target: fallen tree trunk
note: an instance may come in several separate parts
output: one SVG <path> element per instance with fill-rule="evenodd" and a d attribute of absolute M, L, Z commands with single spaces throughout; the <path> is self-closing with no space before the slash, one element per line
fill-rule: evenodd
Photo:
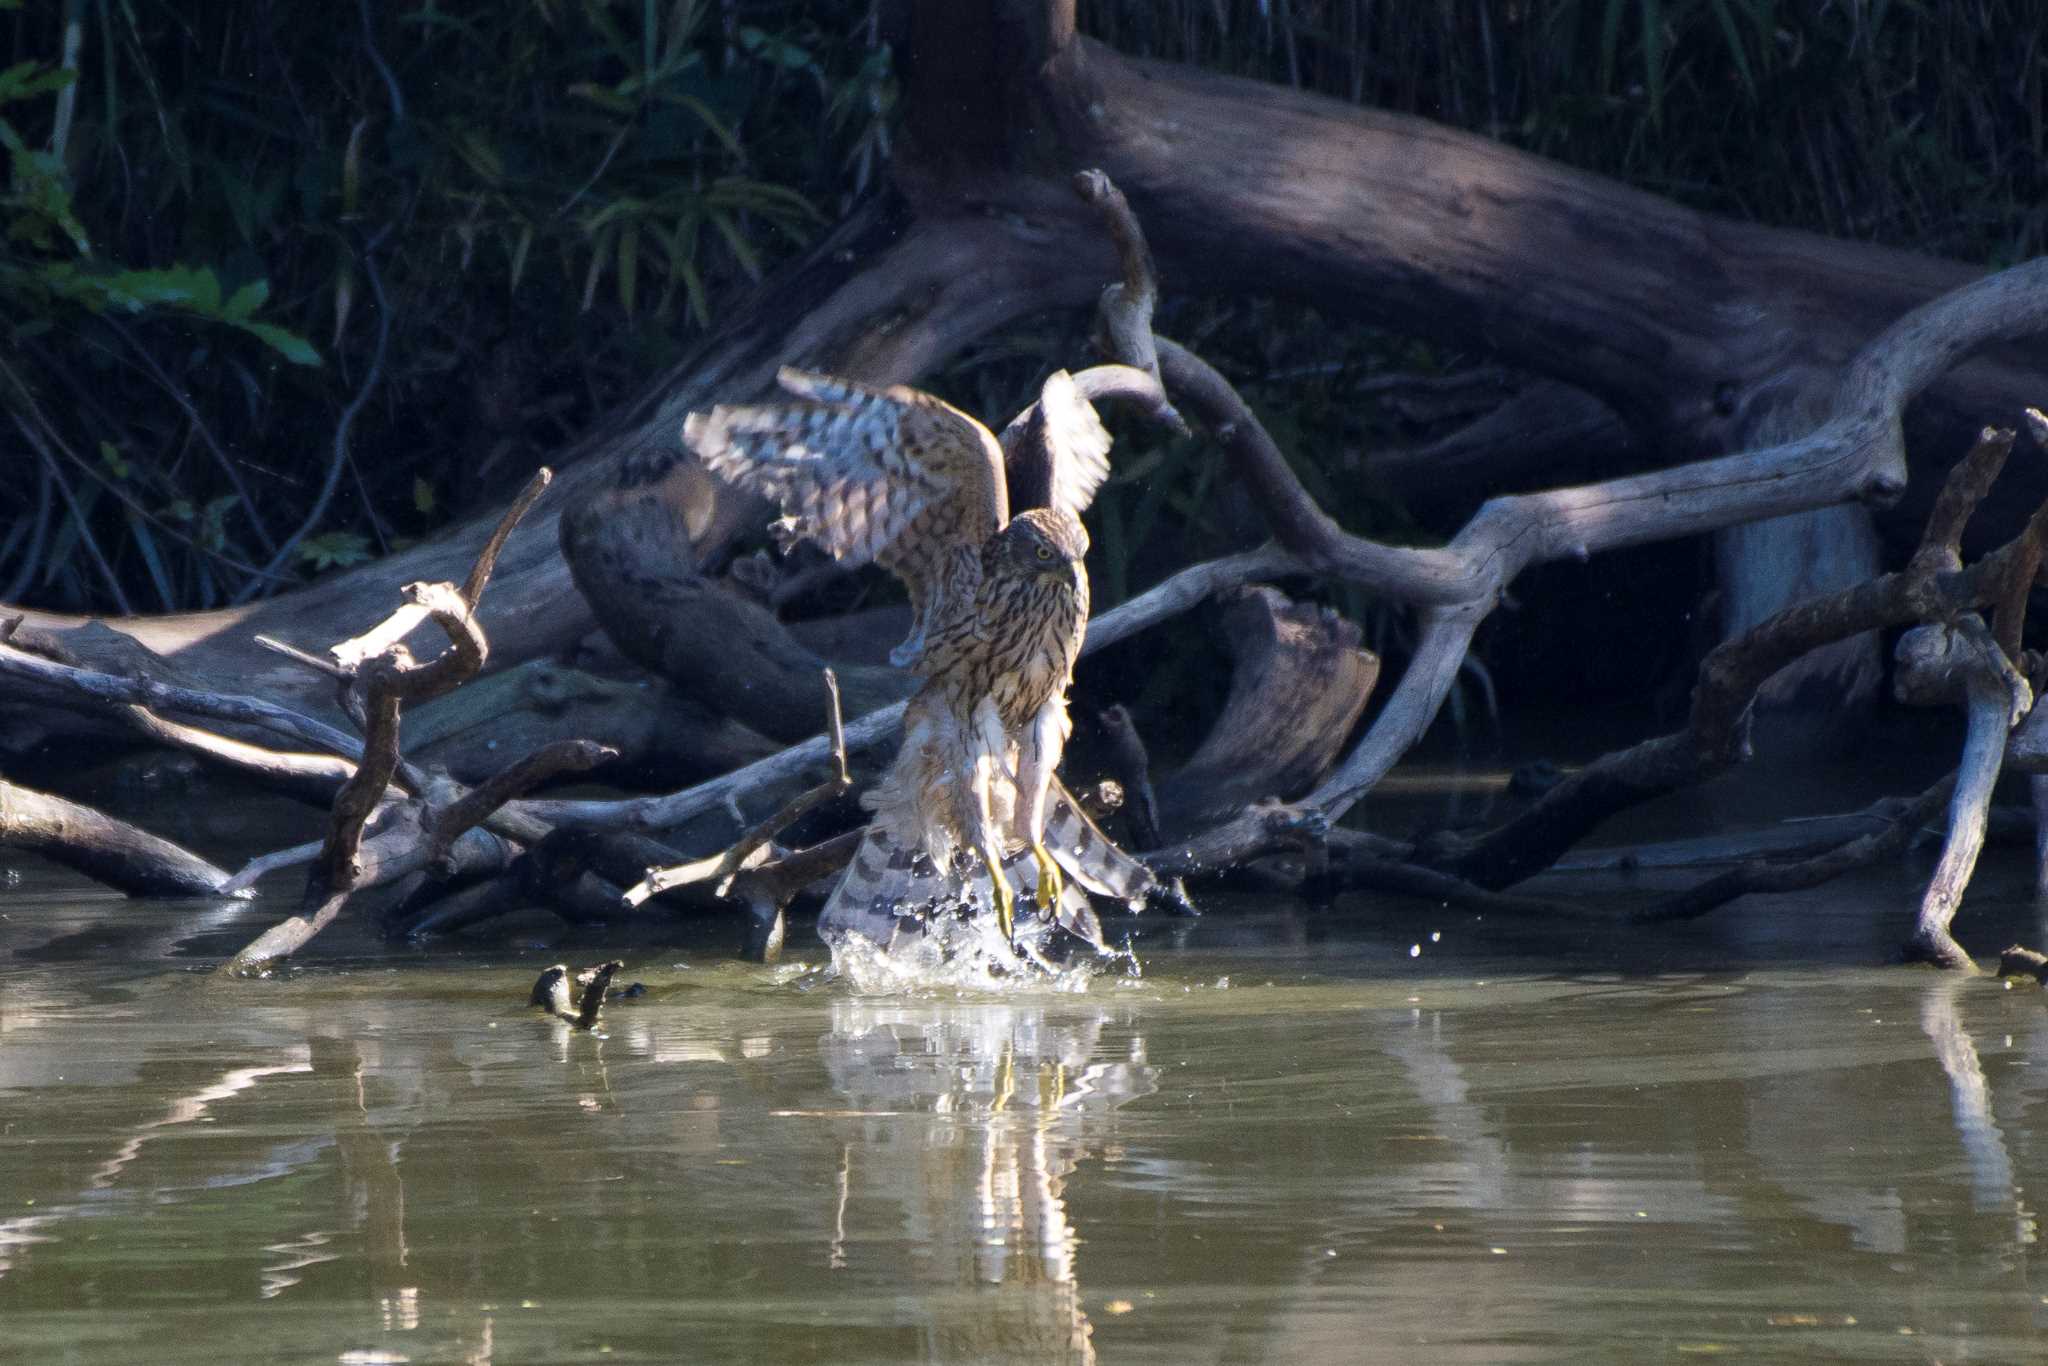
<path fill-rule="evenodd" d="M 177 845 L 117 819 L 57 796 L 0 781 L 0 849 L 21 849 L 46 857 L 133 897 L 219 896 L 230 874 Z"/>
<path fill-rule="evenodd" d="M 1074 34 L 1072 0 L 1003 0 L 985 7 L 916 0 L 902 34 L 910 124 L 895 181 L 731 315 L 731 322 L 568 453 L 563 482 L 505 554 L 484 620 L 499 668 L 566 648 L 593 624 L 554 545 L 560 512 L 652 498 L 676 517 L 699 561 L 762 517 L 682 459 L 675 432 L 686 409 L 762 390 L 778 363 L 798 362 L 872 381 L 908 380 L 1027 312 L 1084 305 L 1114 266 L 1110 245 L 1063 185 L 1072 166 L 1102 164 L 1131 197 L 1174 288 L 1292 293 L 1416 334 L 1482 348 L 1601 397 L 1660 462 L 1741 448 L 1761 414 L 1838 367 L 1885 322 L 1977 273 L 1971 266 L 1718 219 L 1453 129 L 1235 78 L 1126 58 Z M 334 715 L 325 687 L 256 650 L 250 637 L 269 631 L 318 640 L 351 634 L 361 602 L 387 602 L 405 581 L 447 579 L 474 558 L 495 512 L 414 549 L 243 609 L 120 620 L 115 626 L 206 689 L 260 692 L 324 719 Z M 2003 352 L 1946 374 L 1908 414 L 1914 432 L 1954 433 L 2038 399 L 2045 365 L 2039 347 Z M 84 662 L 110 668 L 126 648 L 77 619 L 29 613 L 29 626 L 54 631 Z M 18 751 L 86 728 L 76 714 L 11 710 L 0 746 Z M 2011 534 L 1991 516 L 1986 535 Z"/>

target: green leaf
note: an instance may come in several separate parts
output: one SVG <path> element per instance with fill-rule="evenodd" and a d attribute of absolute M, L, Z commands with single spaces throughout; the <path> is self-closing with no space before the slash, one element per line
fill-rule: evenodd
<path fill-rule="evenodd" d="M 529 252 L 533 244 L 535 234 L 532 225 L 528 224 L 522 227 L 511 259 L 509 291 L 516 292 L 524 273 Z"/>
<path fill-rule="evenodd" d="M 270 290 L 267 279 L 257 279 L 240 287 L 227 301 L 222 314 L 227 321 L 244 322 L 268 301 Z"/>
<path fill-rule="evenodd" d="M 758 256 L 729 214 L 722 212 L 714 212 L 709 215 L 711 223 L 724 239 L 742 269 L 752 280 L 759 281 L 762 277 L 762 267 Z"/>
<path fill-rule="evenodd" d="M 758 28 L 746 26 L 740 28 L 738 34 L 741 47 L 756 59 L 791 70 L 808 68 L 815 64 L 811 52 L 799 45 L 769 34 Z"/>
<path fill-rule="evenodd" d="M 368 539 L 355 532 L 335 531 L 304 539 L 295 550 L 297 558 L 318 570 L 348 566 L 366 561 L 370 558 Z"/>
<path fill-rule="evenodd" d="M 126 518 L 132 538 L 143 560 L 165 611 L 175 611 L 179 604 L 154 538 L 146 522 L 131 510 L 127 513 Z"/>
<path fill-rule="evenodd" d="M 1712 8 L 1723 33 L 1728 52 L 1746 92 L 1753 100 L 1757 93 L 1755 78 L 1749 62 L 1741 34 L 1727 0 L 1712 0 Z"/>
<path fill-rule="evenodd" d="M 1645 84 L 1649 102 L 1650 117 L 1653 125 L 1662 123 L 1664 66 L 1662 17 L 1659 0 L 1642 0 L 1643 50 L 1645 73 Z"/>
<path fill-rule="evenodd" d="M 436 496 L 433 486 L 423 477 L 416 475 L 413 484 L 413 501 L 416 511 L 424 515 L 432 513 L 436 506 Z"/>
<path fill-rule="evenodd" d="M 226 494 L 207 501 L 201 518 L 200 537 L 201 543 L 209 549 L 221 550 L 226 542 L 226 519 L 229 512 L 240 506 L 241 500 L 237 494 Z"/>
<path fill-rule="evenodd" d="M 322 366 L 322 360 L 312 344 L 297 334 L 273 324 L 254 322 L 239 322 L 235 325 L 261 340 L 292 364 L 316 368 Z"/>
<path fill-rule="evenodd" d="M 75 70 L 61 67 L 41 69 L 41 64 L 35 61 L 24 61 L 0 72 L 0 103 L 19 101 L 66 88 L 74 83 L 78 74 Z"/>
<path fill-rule="evenodd" d="M 134 312 L 151 305 L 179 306 L 209 317 L 218 317 L 220 307 L 219 281 L 210 268 L 175 265 L 167 268 L 121 271 L 99 279 L 108 292 L 109 301 L 122 304 Z"/>
<path fill-rule="evenodd" d="M 1611 89 L 1619 42 L 1619 35 L 1625 0 L 1607 0 L 1602 19 L 1600 35 L 1599 87 L 1603 92 Z"/>
<path fill-rule="evenodd" d="M 131 472 L 131 466 L 120 454 L 118 448 L 108 441 L 100 440 L 98 448 L 103 462 L 112 476 L 117 479 L 126 479 Z"/>

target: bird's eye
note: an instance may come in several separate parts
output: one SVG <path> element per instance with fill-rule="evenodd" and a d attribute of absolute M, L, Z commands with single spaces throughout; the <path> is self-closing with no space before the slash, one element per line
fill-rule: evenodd
<path fill-rule="evenodd" d="M 1051 561 L 1054 557 L 1054 553 L 1050 547 L 1042 544 L 1036 548 L 1037 558 L 1042 561 Z"/>

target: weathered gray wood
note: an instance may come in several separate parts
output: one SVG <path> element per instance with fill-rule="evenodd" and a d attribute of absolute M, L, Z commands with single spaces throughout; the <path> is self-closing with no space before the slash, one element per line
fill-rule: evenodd
<path fill-rule="evenodd" d="M 1983 846 L 1992 794 L 2003 762 L 2009 732 L 2034 704 L 2031 689 L 2003 658 L 1982 621 L 1973 614 L 1963 614 L 1954 625 L 1926 624 L 1902 635 L 1894 654 L 1898 668 L 1894 687 L 1902 701 L 1925 705 L 1961 698 L 1966 712 L 1966 737 L 1948 812 L 1948 831 L 1936 870 L 1923 894 L 1907 953 L 1947 968 L 1974 970 L 1974 962 L 1953 936 L 1950 928 Z"/>
<path fill-rule="evenodd" d="M 1379 657 L 1361 647 L 1359 628 L 1326 609 L 1294 603 L 1271 587 L 1255 586 L 1234 592 L 1225 602 L 1221 625 L 1234 664 L 1230 692 L 1214 726 L 1187 763 L 1157 784 L 1161 834 L 1177 839 L 1232 815 L 1258 799 L 1298 797 L 1320 780 L 1335 761 L 1367 703 L 1379 673 Z"/>
<path fill-rule="evenodd" d="M 179 846 L 128 823 L 63 798 L 0 780 L 0 848 L 24 849 L 71 868 L 130 896 L 181 897 L 222 895 L 230 874 Z"/>

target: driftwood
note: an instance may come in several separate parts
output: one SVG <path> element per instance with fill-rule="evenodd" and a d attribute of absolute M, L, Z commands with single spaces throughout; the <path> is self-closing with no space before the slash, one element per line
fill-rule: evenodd
<path fill-rule="evenodd" d="M 792 853 L 775 849 L 773 840 L 809 812 L 850 792 L 853 781 L 848 765 L 838 683 L 832 672 L 826 669 L 823 680 L 829 701 L 827 733 L 834 769 L 824 781 L 796 796 L 718 855 L 648 871 L 647 876 L 623 893 L 622 902 L 635 907 L 658 894 L 698 883 L 709 883 L 717 897 L 738 897 L 748 908 L 754 923 L 749 952 L 763 962 L 778 958 L 786 936 L 784 913 L 797 892 L 844 866 L 858 842 L 843 835 L 830 843 L 829 854 L 821 848 Z"/>
<path fill-rule="evenodd" d="M 2038 983 L 2048 984 L 2048 957 L 2038 951 L 2019 945 L 2011 945 L 2002 951 L 1997 973 L 2001 977 L 2031 977 Z"/>
<path fill-rule="evenodd" d="M 1379 658 L 1360 647 L 1359 628 L 1329 610 L 1295 604 L 1271 587 L 1255 586 L 1227 594 L 1220 624 L 1235 665 L 1230 692 L 1218 721 L 1184 766 L 1159 781 L 1157 828 L 1169 837 L 1189 834 L 1232 816 L 1247 804 L 1278 794 L 1299 795 L 1320 780 L 1339 756 L 1367 702 L 1379 672 Z"/>
<path fill-rule="evenodd" d="M 2039 263 L 1975 285 L 1904 320 L 1867 348 L 1845 379 L 1836 417 L 1805 438 L 1778 447 L 1596 486 L 1492 500 L 1447 548 L 1390 548 L 1344 533 L 1309 499 L 1268 434 L 1226 381 L 1191 352 L 1159 338 L 1147 349 L 1129 339 L 1149 335 L 1152 291 L 1121 286 L 1103 299 L 1104 333 L 1135 349 L 1124 360 L 1156 359 L 1177 406 L 1216 433 L 1276 537 L 1275 547 L 1188 570 L 1093 624 L 1088 647 L 1099 648 L 1230 586 L 1277 574 L 1340 575 L 1419 607 L 1424 630 L 1416 658 L 1367 737 L 1317 790 L 1293 807 L 1259 802 L 1153 861 L 1165 873 L 1226 868 L 1278 847 L 1305 851 L 1313 866 L 1328 828 L 1434 717 L 1474 627 L 1524 563 L 1708 528 L 1719 519 L 1819 505 L 1837 497 L 1892 493 L 1905 481 L 1897 415 L 1901 402 L 1978 338 L 2037 329 L 2047 313 Z M 1619 803 L 1740 756 L 1739 719 L 1760 679 L 1816 643 L 1928 607 L 2023 602 L 2013 578 L 2031 579 L 2040 562 L 2038 533 L 2031 534 L 1969 571 L 1919 563 L 1906 575 L 1855 590 L 1823 611 L 1786 612 L 1708 661 L 1687 742 L 1654 741 L 1559 786 L 1519 824 L 1461 851 L 1419 851 L 1406 871 L 1386 859 L 1355 861 L 1356 876 L 1445 890 L 1461 882 L 1477 897 L 1544 864 Z M 389 762 L 364 763 L 337 798 L 335 823 L 309 884 L 309 910 L 243 956 L 248 963 L 302 942 L 336 913 L 363 866 L 355 857 L 364 823 L 399 769 L 394 732 L 410 674 L 428 695 L 480 664 L 484 646 L 460 591 L 419 589 L 407 612 L 431 614 L 450 633 L 451 650 L 432 666 L 409 666 L 392 623 L 333 653 L 332 670 L 354 673 L 357 713 Z M 827 743 L 811 742 L 679 794 L 617 802 L 510 802 L 497 810 L 499 822 L 599 829 L 666 828 L 747 792 L 801 775 L 822 755 L 844 753 L 885 740 L 901 712 L 898 706 L 873 713 Z M 1077 188 L 1107 214 L 1128 261 L 1142 262 L 1142 237 L 1122 200 L 1096 177 L 1082 177 Z M 566 914 L 602 915 L 612 889 L 579 871 L 546 879 Z M 375 867 L 386 880 L 442 860 L 418 831 L 392 821 L 394 855 Z M 1347 718 L 1316 737 L 1331 746 L 1364 702 L 1365 670 L 1348 671 L 1356 695 L 1322 697 Z M 1151 376 L 1138 365 L 1109 367 L 1103 390 L 1146 394 Z M 1929 527 L 1951 561 L 1962 521 L 1943 503 Z M 1965 461 L 1952 481 L 1965 512 L 1982 496 Z M 557 828 L 527 855 L 530 866 L 556 867 L 540 855 L 571 841 Z M 770 935 L 779 941 L 781 904 L 791 887 L 778 887 Z M 1173 412 L 1153 385 L 1147 407 L 1156 414 Z M 807 852 L 810 878 L 830 870 L 820 855 Z M 748 869 L 742 853 L 719 880 Z"/>
<path fill-rule="evenodd" d="M 1091 624 L 1091 651 L 1179 613 L 1221 590 L 1286 575 L 1343 578 L 1417 613 L 1416 655 L 1362 740 L 1293 805 L 1255 804 L 1156 860 L 1161 868 L 1214 868 L 1274 847 L 1313 846 L 1413 744 L 1443 704 L 1477 626 L 1526 566 L 1840 503 L 1893 501 L 1908 489 L 1903 428 L 1910 400 L 1937 387 L 1946 413 L 2010 411 L 2034 373 L 2010 355 L 1958 369 L 1974 349 L 2048 331 L 2048 262 L 2032 262 L 1968 284 L 1970 271 L 1893 253 L 1721 224 L 1483 142 L 1256 86 L 1125 61 L 1073 35 L 1070 4 L 1001 0 L 984 12 L 926 1 L 909 5 L 911 145 L 895 191 L 868 205 L 647 400 L 589 439 L 611 467 L 574 475 L 561 540 L 593 565 L 639 531 L 624 509 L 646 503 L 670 523 L 650 544 L 706 573 L 734 531 L 762 518 L 680 458 L 672 432 L 683 410 L 761 388 L 776 361 L 795 360 L 872 380 L 904 377 L 1022 310 L 1077 303 L 1114 265 L 1138 284 L 1103 301 L 1112 356 L 1164 384 L 1161 397 L 1219 441 L 1275 544 L 1186 570 Z M 1402 314 L 1450 340 L 1486 337 L 1511 361 L 1594 392 L 1666 459 L 1739 451 L 1648 474 L 1492 500 L 1444 547 L 1389 547 L 1345 533 L 1312 501 L 1263 427 L 1226 380 L 1194 353 L 1152 335 L 1137 217 L 1095 180 L 1076 198 L 1045 179 L 1042 167 L 1085 159 L 1103 162 L 1159 231 L 1157 254 L 1181 283 L 1290 280 L 1335 304 Z M 541 841 L 553 827 L 657 831 L 813 775 L 830 748 L 819 738 L 679 792 L 619 801 L 516 801 L 491 816 L 498 837 Z M 1533 825 L 1424 859 L 1481 889 L 1541 864 L 1641 786 L 1620 762 L 1564 793 Z M 517 654 L 579 636 L 590 618 L 561 604 L 560 568 L 541 568 L 528 535 L 525 588 L 499 616 Z M 1995 557 L 1927 580 L 1947 613 L 2013 598 L 2017 559 Z M 247 646 L 212 645 L 219 618 L 135 624 L 144 646 L 178 641 L 191 667 L 216 669 Z M 1744 451 L 1745 437 L 1790 392 L 1825 395 L 1823 421 L 1799 438 Z M 380 634 L 354 663 L 366 722 L 397 693 L 406 672 Z M 259 675 L 301 720 L 336 714 L 322 692 L 331 680 L 265 668 Z M 779 690 L 750 725 L 768 736 L 806 732 L 817 696 L 805 686 Z M 886 741 L 901 708 L 881 708 L 845 727 L 849 753 Z M 1849 617 L 1892 619 L 1898 587 L 1850 590 Z M 715 593 L 651 638 L 667 658 L 683 626 L 729 610 Z M 1798 608 L 1750 654 L 1799 654 Z M 394 760 L 387 771 L 419 802 L 425 779 Z M 793 683 L 819 661 L 791 654 L 776 676 Z M 1695 704 L 1694 724 L 1731 737 L 1737 728 Z M 376 576 L 354 575 L 327 588 L 358 600 Z M 441 563 L 475 539 L 471 530 L 433 548 Z M 633 584 L 640 565 L 629 555 L 605 584 Z M 387 867 L 417 873 L 425 860 L 399 850 Z M 167 705 L 165 693 L 141 688 L 122 703 Z M 1637 762 L 1679 762 L 1655 741 Z M 987 27 L 1007 41 L 950 45 Z M 274 607 L 240 619 L 241 628 L 281 618 Z M 59 634 L 89 664 L 82 632 Z M 1108 244 L 1090 215 L 1109 214 Z M 1710 701 L 1746 693 L 1702 688 Z M 376 573 L 407 574 L 403 558 Z"/>
<path fill-rule="evenodd" d="M 131 896 L 174 897 L 233 895 L 225 889 L 229 873 L 181 847 L 124 822 L 55 795 L 0 781 L 0 848 L 17 848 L 40 854 Z"/>
<path fill-rule="evenodd" d="M 1454 517 L 1453 526 L 1470 516 L 1487 496 L 1599 479 L 1629 472 L 1646 464 L 1642 446 L 1610 406 L 1587 391 L 1553 380 L 1536 380 L 1508 395 L 1455 430 L 1414 447 L 1366 454 L 1363 469 L 1426 527 Z"/>
<path fill-rule="evenodd" d="M 1907 482 L 1900 414 L 1905 402 L 1979 344 L 2048 330 L 2048 262 L 2034 262 L 1968 286 L 1896 322 L 1862 350 L 1842 375 L 1829 419 L 1804 437 L 1772 447 L 1593 486 L 1495 499 L 1447 546 L 1430 550 L 1383 546 L 1342 532 L 1309 498 L 1271 438 L 1226 380 L 1192 353 L 1160 338 L 1156 348 L 1168 392 L 1178 408 L 1217 435 L 1275 536 L 1274 548 L 1189 570 L 1092 625 L 1088 646 L 1094 649 L 1224 587 L 1291 572 L 1344 577 L 1418 609 L 1423 631 L 1415 657 L 1372 728 L 1333 774 L 1297 807 L 1256 807 L 1157 858 L 1163 872 L 1200 872 L 1234 864 L 1274 847 L 1293 847 L 1346 812 L 1420 735 L 1442 704 L 1476 627 L 1520 569 L 1539 560 L 1570 557 L 1857 498 L 1895 498 Z M 1796 608 L 1753 633 L 1745 648 L 1711 659 L 1691 728 L 1706 738 L 1654 741 L 1565 785 L 1510 831 L 1456 857 L 1459 864 L 1497 858 L 1502 866 L 1473 878 L 1465 868 L 1437 868 L 1485 886 L 1504 885 L 1540 867 L 1619 806 L 1702 772 L 1693 745 L 1721 764 L 1740 758 L 1736 723 L 1761 680 L 1817 644 L 1881 625 L 1907 606 L 1899 583 L 1853 590 L 1840 611 L 1823 620 Z M 719 780 L 669 797 L 549 808 L 551 819 L 602 824 L 662 823 L 723 800 L 752 783 L 801 771 L 824 752 L 816 741 Z M 2010 572 L 2031 539 L 1942 586 L 1947 595 L 2011 596 Z M 879 740 L 896 718 L 881 712 L 849 727 L 848 744 L 856 747 Z M 1741 675 L 1714 681 L 1714 668 Z"/>
<path fill-rule="evenodd" d="M 2033 707 L 2032 689 L 2015 673 L 1975 614 L 1963 614 L 1952 624 L 1921 626 L 1901 637 L 1896 654 L 1895 689 L 1902 700 L 1923 703 L 1962 700 L 1967 718 L 1966 737 L 1950 804 L 1950 832 L 1938 865 L 1923 898 L 1908 952 L 1944 967 L 1971 968 L 1971 960 L 1949 930 L 1983 844 L 1987 814 L 2011 727 Z"/>
<path fill-rule="evenodd" d="M 623 963 L 612 959 L 596 967 L 574 975 L 574 982 L 581 992 L 572 998 L 570 970 L 563 964 L 552 965 L 541 973 L 530 995 L 528 1004 L 540 1008 L 580 1029 L 589 1030 L 597 1023 L 610 982 Z"/>
<path fill-rule="evenodd" d="M 406 729 L 408 755 L 421 765 L 442 769 L 461 782 L 478 783 L 504 765 L 506 755 L 527 752 L 569 737 L 596 741 L 619 756 L 591 774 L 591 779 L 629 787 L 708 777 L 774 752 L 780 747 L 771 739 L 681 693 L 649 680 L 644 674 L 607 657 L 588 669 L 549 659 L 530 660 L 503 671 L 488 671 L 461 689 L 409 713 Z"/>
<path fill-rule="evenodd" d="M 1999 474 L 2015 433 L 1990 430 L 1952 471 L 1932 511 L 1922 548 L 1905 571 L 1787 610 L 1718 648 L 1703 663 L 1687 730 L 1598 759 L 1543 796 L 1525 814 L 1480 838 L 1443 836 L 1418 846 L 1353 841 L 1333 875 L 1352 885 L 1398 890 L 1504 911 L 1545 910 L 1545 903 L 1528 898 L 1499 899 L 1498 890 L 1544 869 L 1605 818 L 1632 804 L 1708 777 L 1747 757 L 1747 724 L 1757 689 L 1786 662 L 1817 646 L 1878 627 L 1931 618 L 1938 622 L 1902 638 L 1901 698 L 1926 703 L 1967 699 L 1971 723 L 1962 769 L 1887 814 L 1879 827 L 1813 848 L 1752 859 L 1632 914 L 1638 923 L 1691 918 L 1753 892 L 1799 890 L 1900 852 L 1954 791 L 1943 860 L 1923 900 L 1908 955 L 1956 968 L 1971 962 L 1947 930 L 1984 837 L 1990 792 L 2011 727 L 2032 705 L 2032 692 L 1998 642 L 2017 639 L 2027 586 L 2036 578 L 2048 529 L 2048 501 L 2014 541 L 1965 570 L 1959 553 L 1963 528 Z M 1174 857 L 1230 860 L 1274 839 L 1264 826 L 1245 820 L 1231 830 L 1239 843 L 1178 850 Z M 1994 603 L 2000 615 L 1995 636 L 1968 609 Z M 2037 439 L 2048 436 L 2048 421 L 2030 410 L 2027 420 Z"/>
<path fill-rule="evenodd" d="M 742 305 L 725 311 L 730 323 L 554 463 L 567 468 L 561 487 L 502 561 L 482 618 L 498 668 L 561 653 L 590 631 L 593 619 L 554 548 L 557 516 L 585 501 L 629 494 L 659 498 L 684 525 L 696 564 L 714 562 L 733 535 L 765 519 L 680 456 L 674 436 L 684 411 L 765 391 L 777 364 L 792 361 L 874 382 L 908 381 L 1024 313 L 1085 305 L 1116 266 L 1113 248 L 1052 168 L 1102 165 L 1152 228 L 1151 247 L 1168 279 L 1188 288 L 1287 292 L 1463 348 L 1490 347 L 1505 363 L 1574 386 L 1620 414 L 1641 450 L 1665 462 L 1741 448 L 1758 415 L 1810 376 L 1830 377 L 1887 322 L 1979 273 L 1966 265 L 1715 218 L 1427 121 L 1121 55 L 1075 34 L 1070 0 L 997 0 L 962 10 L 950 0 L 910 0 L 895 37 L 912 134 L 901 141 L 894 182 Z M 265 695 L 308 716 L 339 723 L 325 685 L 256 648 L 256 633 L 338 638 L 362 601 L 391 601 L 405 581 L 459 580 L 496 520 L 485 515 L 430 543 L 268 600 L 223 612 L 118 620 L 119 633 L 180 666 L 195 689 Z M 2023 363 L 2005 355 L 1946 374 L 1907 418 L 1939 450 L 1959 431 L 2039 399 L 2040 351 Z M 31 625 L 60 634 L 89 666 L 112 673 L 120 647 L 78 619 L 31 613 Z M 86 731 L 92 719 L 67 711 L 11 715 L 7 743 L 21 748 Z M 811 726 L 822 698 L 791 699 L 787 726 Z"/>
<path fill-rule="evenodd" d="M 368 632 L 335 645 L 316 670 L 345 680 L 344 710 L 359 719 L 363 732 L 362 754 L 356 768 L 334 797 L 327 833 L 309 871 L 300 912 L 268 930 L 236 955 L 228 966 L 235 971 L 258 970 L 300 948 L 338 915 L 365 874 L 364 827 L 383 802 L 400 767 L 400 728 L 403 708 L 448 693 L 479 672 L 490 648 L 474 613 L 498 558 L 519 521 L 545 491 L 551 476 L 544 469 L 501 519 L 460 587 L 451 582 L 408 585 L 404 605 Z M 517 763 L 475 790 L 457 791 L 420 812 L 409 842 L 422 865 L 453 871 L 452 844 L 512 796 L 552 773 L 591 765 L 607 753 L 594 746 L 551 747 Z M 402 642 L 416 624 L 429 618 L 448 637 L 448 648 L 431 660 L 416 664 Z M 378 871 L 389 873 L 402 861 L 394 858 Z M 283 653 L 305 658 L 287 645 Z"/>

